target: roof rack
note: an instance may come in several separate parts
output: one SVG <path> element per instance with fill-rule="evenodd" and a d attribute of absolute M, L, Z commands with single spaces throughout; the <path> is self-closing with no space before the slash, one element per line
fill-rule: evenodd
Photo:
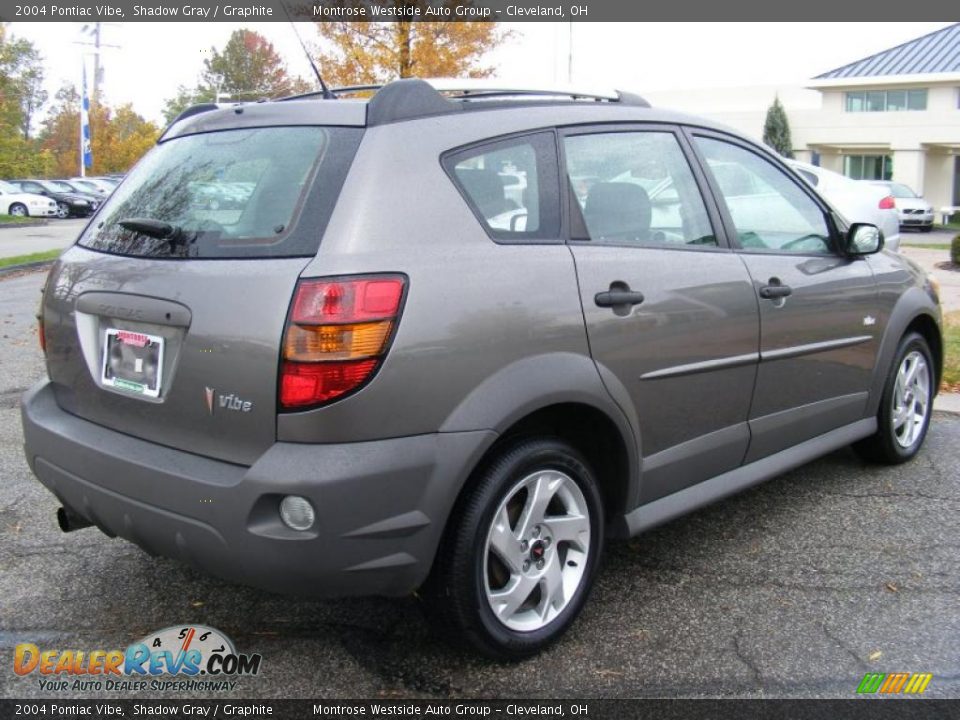
<path fill-rule="evenodd" d="M 639 107 L 650 107 L 649 103 L 638 95 L 610 89 L 584 88 L 564 85 L 537 87 L 522 87 L 494 80 L 462 79 L 427 79 L 407 78 L 383 84 L 369 84 L 332 88 L 329 92 L 339 98 L 357 94 L 374 92 L 368 104 L 368 125 L 376 125 L 467 109 L 471 105 L 494 100 L 512 100 L 576 102 L 606 102 Z M 321 91 L 281 99 L 288 100 L 322 97 Z"/>

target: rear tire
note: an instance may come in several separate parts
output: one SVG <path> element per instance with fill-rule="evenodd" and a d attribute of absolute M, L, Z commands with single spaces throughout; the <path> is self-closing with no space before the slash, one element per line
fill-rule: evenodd
<path fill-rule="evenodd" d="M 57 204 L 57 209 L 56 216 L 61 219 L 65 219 L 69 218 L 70 214 L 70 207 L 65 203 L 61 202 Z"/>
<path fill-rule="evenodd" d="M 855 444 L 854 449 L 866 460 L 886 464 L 899 464 L 912 459 L 919 451 L 924 441 L 930 422 L 934 393 L 934 366 L 928 342 L 919 333 L 909 333 L 902 338 L 886 380 L 877 416 L 878 428 L 875 434 Z"/>
<path fill-rule="evenodd" d="M 559 638 L 575 620 L 587 600 L 603 548 L 604 530 L 603 504 L 596 478 L 582 455 L 567 443 L 555 438 L 531 438 L 508 445 L 484 466 L 453 512 L 423 594 L 429 612 L 446 630 L 443 637 L 465 642 L 490 657 L 513 661 L 536 653 Z"/>

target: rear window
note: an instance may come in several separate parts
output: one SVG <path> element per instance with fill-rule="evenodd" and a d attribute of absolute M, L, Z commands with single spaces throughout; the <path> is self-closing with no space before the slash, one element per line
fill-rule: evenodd
<path fill-rule="evenodd" d="M 301 127 L 274 127 L 230 130 L 179 137 L 160 144 L 147 154 L 116 190 L 78 241 L 82 247 L 118 255 L 165 258 L 226 258 L 310 256 L 314 255 L 363 132 L 361 128 Z M 171 230 L 167 237 L 154 237 L 141 221 Z M 139 230 L 123 226 L 125 222 L 139 221 Z"/>

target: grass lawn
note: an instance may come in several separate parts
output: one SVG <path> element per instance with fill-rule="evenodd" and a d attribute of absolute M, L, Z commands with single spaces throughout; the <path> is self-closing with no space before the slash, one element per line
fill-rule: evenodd
<path fill-rule="evenodd" d="M 14 216 L 10 215 L 0 214 L 0 226 L 11 225 L 37 224 L 39 218 L 23 217 Z"/>
<path fill-rule="evenodd" d="M 944 243 L 938 243 L 928 244 L 908 242 L 901 242 L 901 247 L 906 247 L 923 249 L 942 250 L 950 251 L 950 244 Z"/>
<path fill-rule="evenodd" d="M 943 384 L 953 391 L 960 391 L 960 311 L 953 311 L 945 314 L 944 319 L 944 356 L 945 354 L 943 377 Z"/>
<path fill-rule="evenodd" d="M 4 258 L 0 258 L 0 268 L 4 268 L 24 264 L 56 259 L 61 254 L 62 250 L 52 250 L 48 251 Z"/>

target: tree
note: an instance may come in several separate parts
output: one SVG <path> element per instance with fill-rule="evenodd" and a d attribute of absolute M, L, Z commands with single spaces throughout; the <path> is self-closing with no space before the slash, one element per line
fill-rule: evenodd
<path fill-rule="evenodd" d="M 166 100 L 166 106 L 163 112 L 165 123 L 170 124 L 184 110 L 194 105 L 202 103 L 209 103 L 215 101 L 215 90 L 211 88 L 199 87 L 191 88 L 182 85 L 178 86 L 176 97 Z"/>
<path fill-rule="evenodd" d="M 127 171 L 156 141 L 161 129 L 137 114 L 129 103 L 114 109 L 102 103 L 94 102 L 90 109 L 91 140 L 93 155 L 93 166 L 90 170 L 91 174 L 101 174 Z M 73 176 L 79 171 L 79 96 L 74 86 L 68 85 L 59 90 L 44 122 L 39 138 L 42 147 L 49 155 L 52 161 L 47 173 L 57 176 Z"/>
<path fill-rule="evenodd" d="M 14 37 L 9 31 L 8 24 L 0 22 L 0 101 L 3 124 L 7 127 L 18 127 L 24 139 L 30 139 L 32 123 L 37 111 L 47 101 L 47 94 L 44 88 L 44 70 L 42 58 L 36 48 L 30 41 Z"/>
<path fill-rule="evenodd" d="M 503 31 L 496 22 L 436 22 L 399 20 L 394 22 L 345 22 L 323 21 L 316 24 L 324 46 L 318 53 L 317 64 L 328 86 L 341 86 L 383 83 L 396 78 L 417 77 L 461 77 L 482 78 L 491 76 L 495 69 L 481 64 L 483 57 L 490 51 L 511 37 L 513 32 Z"/>
<path fill-rule="evenodd" d="M 249 101 L 307 92 L 312 86 L 300 77 L 290 75 L 282 59 L 272 44 L 257 32 L 246 29 L 233 31 L 222 51 L 211 47 L 211 57 L 205 60 L 198 84 L 193 88 L 180 85 L 176 96 L 168 100 L 164 115 L 168 123 L 189 106 L 204 102 L 215 102 L 220 97 L 233 101 Z"/>
<path fill-rule="evenodd" d="M 791 134 L 786 111 L 776 95 L 773 103 L 768 109 L 764 123 L 763 142 L 783 157 L 793 158 Z"/>

